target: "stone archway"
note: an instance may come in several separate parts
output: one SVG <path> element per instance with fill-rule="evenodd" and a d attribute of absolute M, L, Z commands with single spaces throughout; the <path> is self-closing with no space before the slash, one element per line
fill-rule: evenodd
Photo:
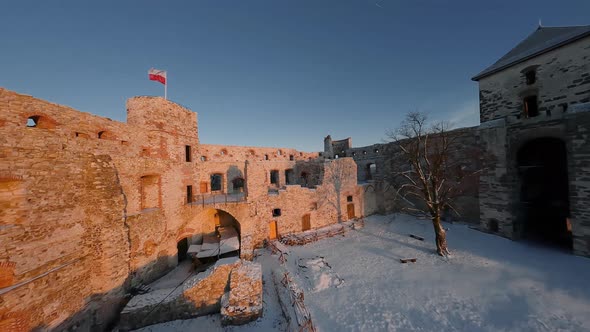
<path fill-rule="evenodd" d="M 185 251 L 189 254 L 194 254 L 191 250 L 191 245 L 195 245 L 195 250 L 199 247 L 199 251 L 203 250 L 217 251 L 215 257 L 226 254 L 223 249 L 223 245 L 228 245 L 236 242 L 233 240 L 228 240 L 224 237 L 237 235 L 237 251 L 239 255 L 241 247 L 241 224 L 233 215 L 226 211 L 220 209 L 208 208 L 201 212 L 192 219 L 192 222 L 185 226 L 177 238 L 177 257 L 180 264 L 181 258 L 187 258 Z M 214 241 L 217 245 L 213 245 Z M 188 227 L 193 225 L 195 227 Z"/>
<path fill-rule="evenodd" d="M 569 190 L 567 159 L 567 152 L 565 144 L 561 139 L 550 137 L 541 137 L 528 141 L 519 148 L 516 158 L 518 169 L 519 190 L 518 219 L 521 229 L 521 235 L 525 238 L 553 245 L 557 245 L 572 249 L 572 236 L 570 223 Z"/>

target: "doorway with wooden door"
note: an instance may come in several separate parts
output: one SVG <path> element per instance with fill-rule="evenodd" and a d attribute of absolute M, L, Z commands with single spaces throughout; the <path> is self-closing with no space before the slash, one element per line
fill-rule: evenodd
<path fill-rule="evenodd" d="M 356 217 L 355 214 L 355 208 L 353 203 L 349 203 L 347 206 L 347 209 L 348 219 L 354 219 Z"/>
<path fill-rule="evenodd" d="M 310 214 L 306 214 L 303 216 L 302 223 L 302 231 L 306 231 L 311 229 L 311 221 Z"/>
<path fill-rule="evenodd" d="M 208 182 L 202 181 L 200 184 L 200 193 L 207 193 L 209 191 L 208 188 L 208 184 L 209 186 Z"/>
<path fill-rule="evenodd" d="M 275 221 L 271 221 L 269 224 L 269 238 L 270 240 L 274 240 L 278 238 L 277 222 Z"/>

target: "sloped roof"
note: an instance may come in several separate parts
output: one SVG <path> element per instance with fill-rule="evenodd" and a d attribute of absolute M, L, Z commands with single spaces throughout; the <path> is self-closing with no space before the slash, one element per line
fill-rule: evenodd
<path fill-rule="evenodd" d="M 477 81 L 482 78 L 534 57 L 565 45 L 590 35 L 590 25 L 584 26 L 554 27 L 543 27 L 539 26 L 536 30 L 505 55 L 492 65 L 473 77 L 472 80 Z"/>

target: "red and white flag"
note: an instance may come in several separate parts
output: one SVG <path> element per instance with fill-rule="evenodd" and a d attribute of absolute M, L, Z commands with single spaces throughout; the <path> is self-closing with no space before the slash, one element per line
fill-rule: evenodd
<path fill-rule="evenodd" d="M 157 81 L 165 85 L 166 85 L 166 71 L 152 68 L 148 71 L 149 79 L 150 80 Z"/>

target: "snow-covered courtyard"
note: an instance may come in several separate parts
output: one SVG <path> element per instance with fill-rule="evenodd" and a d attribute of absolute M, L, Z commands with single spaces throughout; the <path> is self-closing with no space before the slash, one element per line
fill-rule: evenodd
<path fill-rule="evenodd" d="M 403 215 L 367 217 L 364 228 L 348 232 L 345 236 L 338 236 L 303 246 L 291 247 L 285 265 L 295 280 L 305 290 L 305 304 L 311 313 L 314 324 L 319 331 L 590 331 L 590 259 L 576 256 L 556 249 L 523 242 L 517 242 L 480 232 L 459 224 L 445 224 L 452 257 L 443 259 L 434 253 L 434 235 L 430 222 Z M 281 316 L 269 271 L 278 266 L 278 259 L 267 251 L 261 251 L 257 260 L 263 263 L 264 277 L 264 313 L 262 318 L 245 326 L 227 328 L 233 331 L 285 330 L 286 324 Z M 217 315 L 190 320 L 171 322 L 144 328 L 140 331 L 222 330 Z M 415 263 L 400 264 L 401 258 L 417 258 Z M 424 242 L 413 238 L 409 234 L 425 237 Z"/>

